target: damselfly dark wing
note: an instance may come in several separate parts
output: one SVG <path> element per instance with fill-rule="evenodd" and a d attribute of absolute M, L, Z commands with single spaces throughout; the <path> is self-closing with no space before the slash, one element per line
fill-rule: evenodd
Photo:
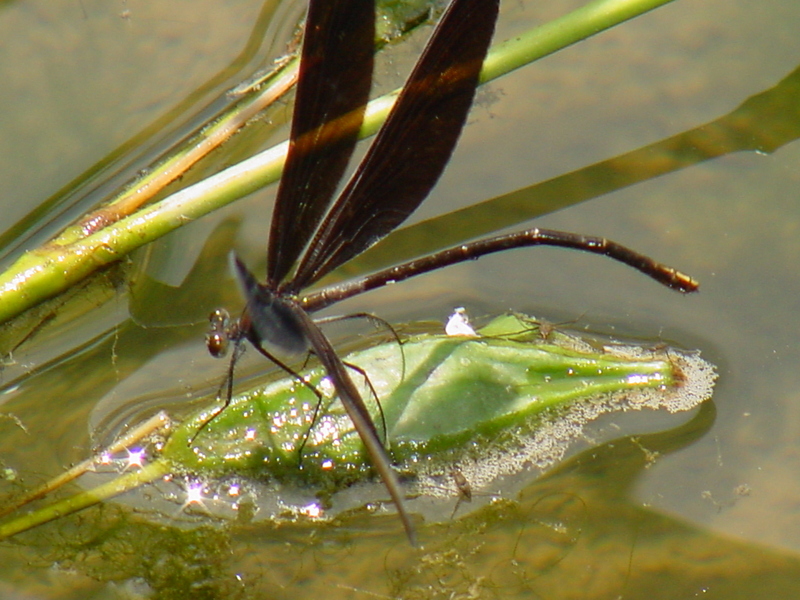
<path fill-rule="evenodd" d="M 358 0 L 311 0 L 288 157 L 277 200 L 270 234 L 267 281 L 261 285 L 237 258 L 235 265 L 247 304 L 233 331 L 238 348 L 245 337 L 262 353 L 291 374 L 293 370 L 278 357 L 295 358 L 310 350 L 323 364 L 375 467 L 385 484 L 413 544 L 414 532 L 394 470 L 370 414 L 347 369 L 309 313 L 359 293 L 463 261 L 512 248 L 541 245 L 562 246 L 604 255 L 637 269 L 661 283 L 682 292 L 695 291 L 698 285 L 693 278 L 612 241 L 565 232 L 534 229 L 467 243 L 348 282 L 299 297 L 300 292 L 392 231 L 420 205 L 440 176 L 453 151 L 469 111 L 496 20 L 499 0 L 453 0 L 446 10 L 389 117 L 339 198 L 331 206 L 331 199 L 354 148 L 372 73 L 373 2 Z M 217 327 L 212 337 L 214 352 L 220 335 Z"/>
<path fill-rule="evenodd" d="M 267 281 L 260 285 L 239 259 L 234 260 L 237 277 L 248 302 L 234 330 L 238 349 L 243 338 L 248 338 L 259 351 L 287 371 L 294 372 L 282 360 L 311 350 L 324 366 L 375 467 L 396 506 L 410 541 L 414 544 L 414 531 L 395 472 L 373 421 L 347 369 L 319 327 L 305 311 L 295 295 L 307 285 L 360 252 L 395 228 L 422 202 L 445 168 L 466 119 L 495 24 L 499 0 L 453 0 L 444 14 L 388 119 L 343 193 L 328 212 L 333 194 L 354 148 L 372 75 L 373 29 L 374 3 L 361 0 L 340 1 L 310 0 L 289 152 L 277 199 L 270 233 Z M 228 378 L 234 374 L 232 361 Z"/>
<path fill-rule="evenodd" d="M 437 181 L 449 160 L 461 132 L 473 99 L 483 61 L 493 33 L 499 4 L 497 0 L 455 0 L 448 8 L 407 82 L 387 120 L 344 190 L 334 204 L 304 255 L 293 277 L 281 287 L 284 292 L 295 294 L 313 283 L 330 271 L 354 257 L 397 227 L 420 205 Z"/>
<path fill-rule="evenodd" d="M 309 2 L 288 152 L 278 191 L 271 226 L 268 251 L 267 284 L 274 289 L 286 277 L 313 235 L 326 211 L 354 149 L 370 92 L 375 44 L 375 15 L 373 2 L 362 0 L 327 0 Z"/>

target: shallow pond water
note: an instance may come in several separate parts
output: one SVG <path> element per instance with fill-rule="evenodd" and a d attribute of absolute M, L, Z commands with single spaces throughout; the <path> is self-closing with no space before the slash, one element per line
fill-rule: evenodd
<path fill-rule="evenodd" d="M 609 261 L 556 249 L 523 250 L 484 259 L 353 299 L 336 312 L 369 310 L 392 322 L 445 318 L 456 305 L 481 315 L 517 310 L 615 335 L 700 350 L 721 372 L 713 402 L 687 421 L 639 423 L 639 437 L 622 439 L 581 454 L 520 492 L 462 518 L 420 528 L 423 550 L 410 549 L 395 516 L 355 515 L 342 527 L 274 527 L 243 523 L 225 528 L 181 530 L 142 520 L 113 504 L 0 544 L 0 595 L 9 598 L 171 598 L 181 596 L 220 598 L 374 597 L 709 598 L 797 598 L 800 586 L 800 417 L 798 332 L 800 287 L 793 268 L 800 256 L 799 144 L 787 143 L 772 153 L 740 152 L 697 163 L 657 143 L 723 117 L 749 98 L 776 86 L 800 66 L 800 11 L 793 0 L 692 2 L 679 0 L 504 78 L 482 92 L 453 161 L 417 219 L 449 211 L 651 145 L 651 164 L 686 159 L 686 167 L 538 219 L 536 225 L 607 236 L 688 272 L 702 282 L 699 295 L 679 296 Z M 54 193 L 116 149 L 142 152 L 128 168 L 141 169 L 150 148 L 137 135 L 167 115 L 193 112 L 283 48 L 297 6 L 277 4 L 279 25 L 266 28 L 272 40 L 232 67 L 265 7 L 256 1 L 142 3 L 78 0 L 61 3 L 26 1 L 0 3 L 0 30 L 3 34 L 0 140 L 0 180 L 5 185 L 0 236 Z M 133 370 L 178 344 L 197 348 L 187 386 L 210 387 L 219 382 L 225 366 L 206 357 L 202 337 L 209 309 L 239 302 L 225 271 L 225 253 L 234 243 L 252 265 L 263 255 L 272 193 L 269 189 L 223 211 L 205 262 L 180 290 L 150 290 L 144 310 L 132 291 L 136 322 L 129 320 L 127 287 L 109 273 L 110 302 L 57 324 L 17 351 L 3 372 L 0 466 L 17 476 L 2 488 L 31 487 L 88 456 L 95 442 L 88 427 L 95 404 Z M 497 36 L 501 40 L 581 4 L 562 0 L 548 3 L 505 2 Z M 388 88 L 422 45 L 411 40 L 408 54 L 383 67 L 378 83 Z M 800 119 L 789 85 L 773 114 L 788 123 Z M 570 180 L 573 187 L 606 185 L 584 172 Z M 56 228 L 72 211 L 66 207 L 44 227 Z M 173 378 L 177 365 L 164 362 L 162 378 Z"/>

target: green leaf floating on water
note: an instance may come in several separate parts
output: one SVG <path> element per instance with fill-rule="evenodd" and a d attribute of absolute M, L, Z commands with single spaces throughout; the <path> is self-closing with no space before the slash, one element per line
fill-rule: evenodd
<path fill-rule="evenodd" d="M 390 342 L 348 356 L 346 360 L 367 372 L 382 407 L 392 455 L 399 464 L 458 448 L 478 435 L 489 436 L 549 409 L 582 400 L 593 401 L 612 393 L 649 390 L 663 395 L 684 385 L 684 367 L 672 356 L 651 356 L 595 351 L 559 333 L 553 342 L 543 340 L 533 323 L 514 316 L 503 316 L 479 331 L 480 337 L 433 335 L 416 336 L 400 345 Z M 275 477 L 303 482 L 360 477 L 370 469 L 360 441 L 339 402 L 330 403 L 309 433 L 318 398 L 305 386 L 287 377 L 268 385 L 237 396 L 223 413 L 210 421 L 190 443 L 213 409 L 202 410 L 174 432 L 162 455 L 186 470 L 212 475 L 231 473 Z M 329 393 L 334 392 L 318 367 L 302 374 L 312 386 Z M 351 373 L 366 400 L 374 397 L 361 374 Z M 372 414 L 380 429 L 381 417 L 376 407 Z M 303 452 L 300 470 L 300 446 L 308 434 Z"/>
<path fill-rule="evenodd" d="M 602 414 L 647 408 L 677 412 L 691 409 L 712 395 L 715 369 L 693 352 L 589 342 L 555 331 L 547 332 L 532 319 L 510 315 L 495 319 L 473 336 L 426 334 L 381 344 L 346 355 L 345 360 L 368 374 L 374 395 L 362 374 L 352 373 L 380 429 L 385 421 L 390 452 L 403 475 L 410 495 L 436 495 L 444 476 L 456 468 L 475 490 L 503 476 L 544 469 L 560 459 L 571 443 L 582 436 L 584 426 Z M 227 481 L 237 492 L 244 481 L 268 482 L 268 494 L 279 496 L 274 515 L 287 510 L 294 489 L 304 491 L 300 504 L 321 495 L 327 498 L 357 482 L 371 480 L 370 466 L 359 438 L 319 367 L 302 371 L 303 378 L 323 393 L 325 403 L 311 428 L 318 397 L 309 388 L 288 376 L 235 396 L 225 410 L 209 421 L 218 405 L 208 406 L 173 426 L 166 439 L 159 438 L 149 451 L 149 461 L 141 471 L 119 475 L 112 481 L 71 498 L 72 504 L 52 507 L 52 519 L 153 480 Z M 0 537 L 15 532 L 0 525 Z M 379 414 L 374 396 L 379 397 L 383 418 Z"/>

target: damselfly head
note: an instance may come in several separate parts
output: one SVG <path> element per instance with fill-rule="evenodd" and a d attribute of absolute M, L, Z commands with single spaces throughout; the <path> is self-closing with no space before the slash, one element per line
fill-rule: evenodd
<path fill-rule="evenodd" d="M 229 343 L 235 336 L 235 332 L 238 328 L 234 322 L 232 325 L 229 313 L 223 309 L 216 309 L 209 315 L 209 329 L 206 335 L 206 345 L 210 354 L 216 358 L 222 358 L 227 354 Z"/>

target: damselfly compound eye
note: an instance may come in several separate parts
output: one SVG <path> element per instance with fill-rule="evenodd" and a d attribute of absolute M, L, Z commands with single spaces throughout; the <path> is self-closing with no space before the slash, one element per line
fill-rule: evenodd
<path fill-rule="evenodd" d="M 216 358 L 221 358 L 226 356 L 231 336 L 229 314 L 223 309 L 215 309 L 209 317 L 209 329 L 206 338 L 206 343 L 209 353 Z"/>

